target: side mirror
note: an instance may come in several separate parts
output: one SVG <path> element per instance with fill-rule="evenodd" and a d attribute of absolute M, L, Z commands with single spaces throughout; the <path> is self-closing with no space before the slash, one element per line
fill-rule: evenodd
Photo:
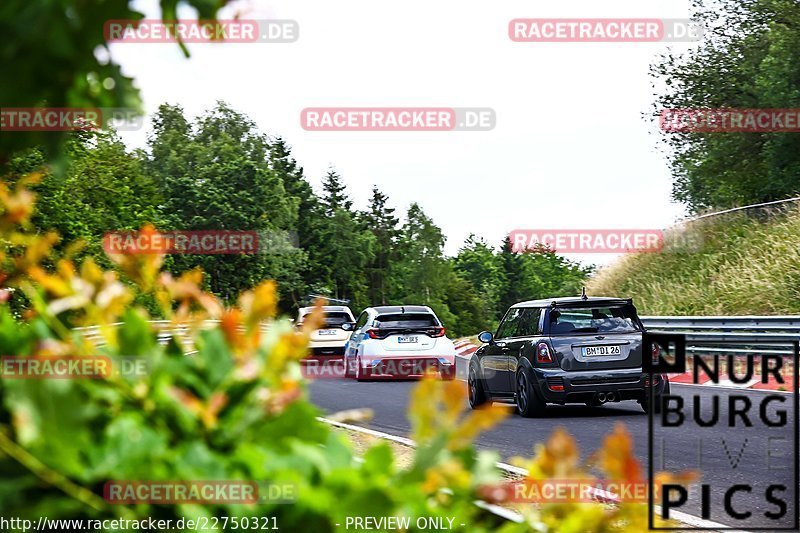
<path fill-rule="evenodd" d="M 354 322 L 346 322 L 341 325 L 341 329 L 345 330 L 346 331 L 352 331 L 356 328 L 354 328 L 355 324 Z"/>
<path fill-rule="evenodd" d="M 492 344 L 493 342 L 493 335 L 491 332 L 487 331 L 482 331 L 478 336 L 478 338 L 482 343 L 487 344 Z"/>

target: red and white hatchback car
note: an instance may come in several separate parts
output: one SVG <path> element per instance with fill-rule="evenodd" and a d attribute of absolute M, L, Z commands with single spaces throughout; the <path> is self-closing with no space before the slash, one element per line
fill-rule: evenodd
<path fill-rule="evenodd" d="M 402 379 L 423 377 L 428 371 L 435 371 L 444 379 L 452 379 L 455 375 L 455 348 L 453 342 L 445 336 L 445 328 L 430 307 L 414 305 L 380 306 L 367 308 L 360 314 L 355 324 L 349 325 L 354 331 L 345 348 L 345 376 L 359 380 L 372 379 Z"/>

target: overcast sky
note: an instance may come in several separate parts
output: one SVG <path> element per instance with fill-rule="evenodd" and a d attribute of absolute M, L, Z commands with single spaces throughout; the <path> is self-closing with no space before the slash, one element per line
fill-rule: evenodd
<path fill-rule="evenodd" d="M 300 38 L 292 44 L 190 44 L 191 59 L 185 59 L 175 44 L 118 43 L 111 46 L 112 57 L 136 80 L 149 115 L 163 102 L 178 103 L 193 117 L 222 100 L 251 117 L 266 134 L 284 136 L 315 188 L 330 165 L 342 175 L 357 206 L 364 207 L 374 183 L 389 196 L 392 205 L 403 211 L 416 200 L 447 235 L 446 253 L 453 255 L 471 232 L 497 244 L 513 228 L 664 228 L 680 218 L 685 210 L 670 201 L 671 180 L 666 160 L 659 150 L 655 123 L 641 115 L 650 111 L 653 98 L 648 66 L 669 47 L 683 51 L 690 43 L 515 43 L 508 38 L 508 21 L 517 18 L 689 18 L 688 0 L 569 0 L 512 1 L 410 0 L 395 3 L 368 1 L 251 0 L 234 2 L 222 12 L 222 19 L 237 11 L 249 19 L 293 19 L 299 23 Z M 311 132 L 300 127 L 300 112 L 305 107 L 491 107 L 498 121 L 493 131 L 427 132 Z M 144 147 L 146 131 L 123 133 L 129 147 Z M 157 18 L 157 1 L 138 1 L 137 9 Z M 613 256 L 595 254 L 571 258 L 606 264 Z M 190 9 L 181 13 L 181 17 L 197 18 Z"/>

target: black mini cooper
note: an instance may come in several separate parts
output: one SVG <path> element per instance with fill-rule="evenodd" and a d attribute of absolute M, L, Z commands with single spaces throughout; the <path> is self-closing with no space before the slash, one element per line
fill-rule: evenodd
<path fill-rule="evenodd" d="M 495 334 L 485 331 L 478 336 L 483 344 L 471 358 L 468 371 L 469 403 L 473 409 L 489 401 L 515 401 L 519 415 L 530 417 L 541 413 L 547 404 L 584 403 L 591 406 L 627 400 L 637 400 L 645 411 L 649 410 L 649 387 L 654 387 L 655 410 L 660 406 L 660 395 L 669 393 L 669 383 L 666 375 L 655 375 L 652 385 L 642 367 L 642 335 L 644 328 L 630 299 L 585 296 L 528 301 L 516 304 L 507 311 Z M 655 343 L 648 356 L 658 358 L 660 348 Z"/>

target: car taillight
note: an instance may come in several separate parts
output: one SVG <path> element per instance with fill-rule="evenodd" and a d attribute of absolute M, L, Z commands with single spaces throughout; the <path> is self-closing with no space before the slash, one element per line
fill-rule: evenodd
<path fill-rule="evenodd" d="M 548 345 L 544 342 L 540 342 L 536 347 L 537 352 L 536 359 L 538 363 L 552 363 L 553 359 Z"/>
<path fill-rule="evenodd" d="M 661 353 L 661 349 L 658 343 L 653 342 L 651 345 L 651 360 L 654 365 L 658 365 L 659 359 Z"/>
<path fill-rule="evenodd" d="M 436 328 L 432 328 L 432 333 L 431 331 L 430 336 L 435 338 L 442 337 L 445 335 L 445 328 L 443 327 L 434 327 Z"/>
<path fill-rule="evenodd" d="M 368 330 L 367 329 L 367 333 L 370 339 L 378 339 L 382 338 L 381 334 L 379 329 L 372 328 Z"/>
<path fill-rule="evenodd" d="M 656 374 L 653 379 L 652 386 L 657 386 L 657 385 L 660 380 L 660 375 Z M 648 376 L 644 379 L 645 387 L 647 387 L 651 386 L 650 380 Z"/>

